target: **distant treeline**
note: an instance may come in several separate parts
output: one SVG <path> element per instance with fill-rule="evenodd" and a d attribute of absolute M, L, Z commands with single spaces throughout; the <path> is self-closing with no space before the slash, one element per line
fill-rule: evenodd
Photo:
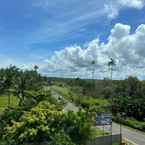
<path fill-rule="evenodd" d="M 23 70 L 11 65 L 7 68 L 1 68 L 0 71 L 0 93 L 2 94 L 6 92 L 8 92 L 8 90 L 15 91 L 17 93 L 23 93 L 19 91 L 21 90 L 36 90 L 43 86 L 43 84 L 47 82 L 48 80 L 48 78 L 41 75 L 37 72 L 38 67 L 36 66 L 31 70 Z"/>

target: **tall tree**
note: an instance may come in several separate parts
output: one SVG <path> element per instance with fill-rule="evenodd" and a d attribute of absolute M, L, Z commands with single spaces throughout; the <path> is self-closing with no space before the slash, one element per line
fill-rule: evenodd
<path fill-rule="evenodd" d="M 39 68 L 38 65 L 34 65 L 34 70 L 37 72 Z"/>
<path fill-rule="evenodd" d="M 111 57 L 108 63 L 108 67 L 110 72 L 110 78 L 112 81 L 112 78 L 114 67 L 116 64 L 114 59 L 112 58 Z"/>

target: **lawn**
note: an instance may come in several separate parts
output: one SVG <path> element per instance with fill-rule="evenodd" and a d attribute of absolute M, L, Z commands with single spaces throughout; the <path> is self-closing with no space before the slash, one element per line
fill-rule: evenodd
<path fill-rule="evenodd" d="M 2 112 L 8 105 L 8 96 L 0 96 L 0 112 Z M 15 96 L 10 96 L 10 106 L 16 106 L 18 101 L 17 97 Z"/>

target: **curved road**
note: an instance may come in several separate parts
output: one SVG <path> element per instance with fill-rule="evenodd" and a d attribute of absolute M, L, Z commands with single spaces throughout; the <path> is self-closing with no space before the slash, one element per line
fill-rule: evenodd
<path fill-rule="evenodd" d="M 71 102 L 70 102 L 64 98 L 64 97 L 60 95 L 55 91 L 51 91 L 51 92 L 53 96 L 56 100 L 63 99 L 65 103 L 64 110 L 65 112 L 69 111 L 73 111 L 76 112 L 80 109 L 76 106 Z"/>
<path fill-rule="evenodd" d="M 134 129 L 123 126 L 122 127 L 122 134 L 124 138 L 126 138 L 134 143 L 136 144 L 134 145 L 145 145 L 145 133 L 143 133 Z M 113 134 L 118 134 L 120 131 L 120 125 L 119 125 L 115 123 L 113 123 L 113 129 L 112 127 L 113 131 Z"/>

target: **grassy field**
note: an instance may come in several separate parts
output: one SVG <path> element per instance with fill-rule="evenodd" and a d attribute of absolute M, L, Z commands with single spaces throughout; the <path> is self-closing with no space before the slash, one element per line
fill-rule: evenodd
<path fill-rule="evenodd" d="M 8 105 L 8 96 L 0 96 L 0 112 L 2 112 Z M 17 105 L 18 100 L 16 96 L 10 96 L 10 106 L 13 106 Z"/>

